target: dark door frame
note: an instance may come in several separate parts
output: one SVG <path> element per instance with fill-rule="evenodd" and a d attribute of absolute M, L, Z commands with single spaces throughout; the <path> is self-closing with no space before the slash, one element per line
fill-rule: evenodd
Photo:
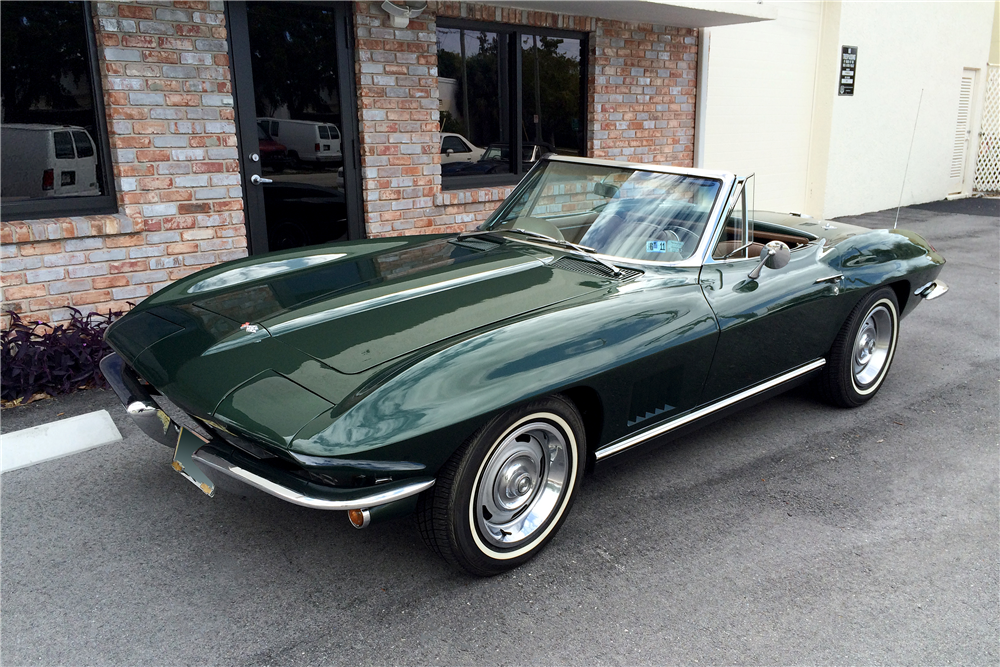
<path fill-rule="evenodd" d="M 267 230 L 262 187 L 252 184 L 250 179 L 261 172 L 260 163 L 252 160 L 250 156 L 259 153 L 250 42 L 246 2 L 241 0 L 225 3 L 228 30 L 236 129 L 239 146 L 239 159 L 249 251 L 252 255 L 268 252 Z M 365 225 L 362 201 L 359 128 L 354 64 L 355 54 L 352 3 L 332 2 L 322 4 L 334 12 L 337 56 L 338 93 L 340 102 L 343 163 L 349 239 L 353 240 L 365 238 Z M 302 3 L 315 6 L 320 3 Z"/>

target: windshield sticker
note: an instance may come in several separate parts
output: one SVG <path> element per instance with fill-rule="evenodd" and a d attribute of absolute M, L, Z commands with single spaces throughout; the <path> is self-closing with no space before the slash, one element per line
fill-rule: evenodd
<path fill-rule="evenodd" d="M 247 332 L 247 333 L 252 334 L 256 333 L 261 328 L 257 325 L 247 322 L 239 327 Z"/>
<path fill-rule="evenodd" d="M 663 253 L 667 251 L 667 242 L 660 240 L 651 240 L 646 242 L 646 253 Z"/>
<path fill-rule="evenodd" d="M 681 252 L 683 248 L 683 242 L 678 240 L 667 240 L 666 247 L 668 252 Z"/>

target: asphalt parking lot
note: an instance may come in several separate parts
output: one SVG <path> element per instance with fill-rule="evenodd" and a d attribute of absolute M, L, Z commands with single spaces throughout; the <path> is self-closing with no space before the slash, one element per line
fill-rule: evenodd
<path fill-rule="evenodd" d="M 125 439 L 120 443 L 4 474 L 0 491 L 2 541 L 0 659 L 3 665 L 625 664 L 996 664 L 1000 658 L 1000 464 L 997 418 L 1000 407 L 999 216 L 953 203 L 942 208 L 903 208 L 899 225 L 925 235 L 949 261 L 942 274 L 952 291 L 903 320 L 897 357 L 880 395 L 859 410 L 829 408 L 801 389 L 591 476 L 560 534 L 538 558 L 518 570 L 490 579 L 474 579 L 449 569 L 422 545 L 415 526 L 406 519 L 355 531 L 342 513 L 324 513 L 290 505 L 226 478 L 217 479 L 219 493 L 210 500 L 170 468 L 168 450 L 138 433 L 110 392 L 93 391 L 2 412 L 4 432 L 100 408 L 109 409 Z M 891 226 L 895 210 L 845 220 L 868 226 Z"/>

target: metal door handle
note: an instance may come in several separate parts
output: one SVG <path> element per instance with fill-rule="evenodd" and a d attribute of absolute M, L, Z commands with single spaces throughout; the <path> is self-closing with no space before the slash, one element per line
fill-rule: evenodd
<path fill-rule="evenodd" d="M 253 174 L 250 179 L 252 184 L 259 185 L 265 183 L 273 183 L 272 179 L 264 178 L 256 174 Z"/>

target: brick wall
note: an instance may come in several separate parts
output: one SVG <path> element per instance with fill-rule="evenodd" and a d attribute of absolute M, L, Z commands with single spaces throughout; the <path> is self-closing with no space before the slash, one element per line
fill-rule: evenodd
<path fill-rule="evenodd" d="M 692 167 L 694 155 L 694 131 L 698 38 L 697 30 L 641 24 L 634 24 L 598 19 L 591 43 L 591 75 L 588 94 L 590 130 L 588 137 L 588 153 L 590 157 L 620 159 Z"/>
<path fill-rule="evenodd" d="M 403 30 L 392 29 L 380 2 L 357 2 L 356 7 L 357 65 L 366 223 L 369 236 L 461 231 L 479 226 L 514 187 L 507 186 L 441 191 L 435 19 L 442 16 L 501 23 L 572 30 L 590 33 L 590 67 L 587 85 L 588 115 L 587 154 L 591 156 L 693 167 L 694 114 L 697 62 L 697 30 L 693 30 L 459 2 L 431 2 L 423 13 Z"/>
<path fill-rule="evenodd" d="M 93 7 L 119 210 L 117 214 L 1 223 L 3 310 L 13 310 L 34 321 L 56 322 L 68 319 L 70 306 L 85 312 L 119 310 L 187 274 L 219 262 L 246 256 L 246 239 L 223 6 L 221 2 L 177 0 L 173 2 L 98 2 Z"/>
<path fill-rule="evenodd" d="M 223 2 L 216 0 L 141 0 L 93 3 L 119 210 L 116 214 L 2 223 L 2 278 L 4 307 L 43 322 L 67 320 L 70 306 L 86 312 L 119 309 L 200 268 L 246 255 L 246 239 Z M 369 237 L 466 230 L 481 224 L 514 186 L 441 191 L 436 19 L 440 16 L 589 32 L 587 155 L 692 166 L 697 32 L 692 30 L 457 2 L 433 2 L 403 30 L 392 29 L 379 0 L 355 2 L 356 60 L 365 220 Z"/>

